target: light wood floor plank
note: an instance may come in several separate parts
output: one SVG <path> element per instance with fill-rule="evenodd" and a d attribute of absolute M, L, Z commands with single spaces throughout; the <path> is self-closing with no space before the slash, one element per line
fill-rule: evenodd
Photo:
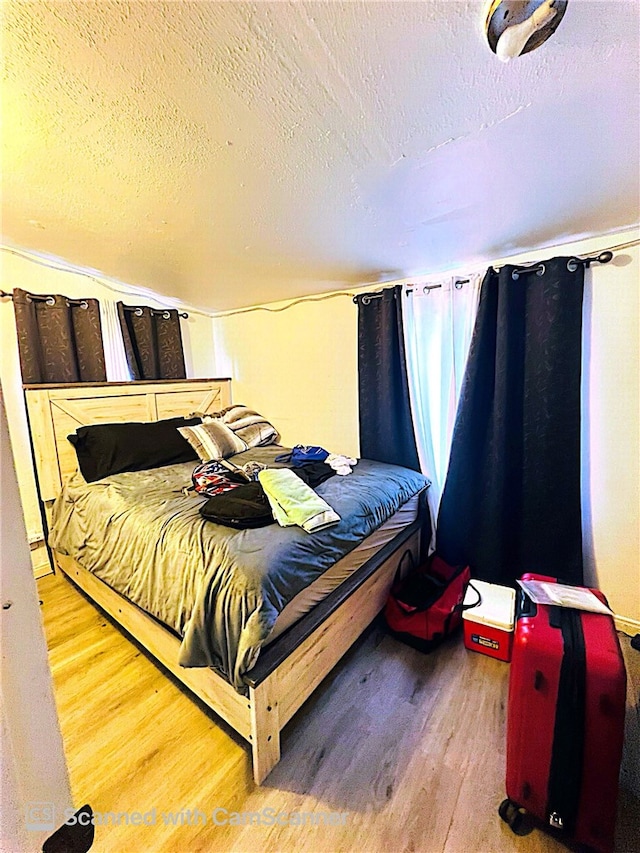
<path fill-rule="evenodd" d="M 38 581 L 59 713 L 76 806 L 88 801 L 96 812 L 153 812 L 155 825 L 96 827 L 95 853 L 193 853 L 263 851 L 267 853 L 466 853 L 554 853 L 568 848 L 539 830 L 516 838 L 497 816 L 497 807 L 504 795 L 504 751 L 508 665 L 466 651 L 458 641 L 427 657 L 398 643 L 374 626 L 348 653 L 282 732 L 282 759 L 260 789 L 252 781 L 249 748 L 241 738 L 155 664 L 63 577 L 50 575 Z M 215 807 L 238 812 L 348 812 L 343 826 L 214 826 L 210 816 Z M 640 820 L 637 797 L 623 791 L 616 853 L 640 851 Z M 161 813 L 191 811 L 193 824 L 164 825 Z M 631 688 L 627 735 L 638 724 L 637 693 Z M 628 664 L 636 655 L 624 640 Z M 197 822 L 196 809 L 207 815 L 207 823 Z"/>

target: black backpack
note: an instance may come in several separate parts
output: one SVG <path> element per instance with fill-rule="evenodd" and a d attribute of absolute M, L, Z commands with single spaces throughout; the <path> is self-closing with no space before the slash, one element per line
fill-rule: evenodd
<path fill-rule="evenodd" d="M 261 484 L 257 482 L 251 482 L 239 486 L 229 491 L 210 497 L 200 508 L 199 512 L 205 519 L 215 523 L 241 529 L 262 527 L 275 522 L 268 499 Z"/>

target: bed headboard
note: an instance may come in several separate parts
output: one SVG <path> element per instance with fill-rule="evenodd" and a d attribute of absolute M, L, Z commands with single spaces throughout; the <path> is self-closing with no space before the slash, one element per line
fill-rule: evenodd
<path fill-rule="evenodd" d="M 131 421 L 151 421 L 178 416 L 183 416 L 195 411 L 212 413 L 231 405 L 230 378 L 153 381 L 36 385 L 24 385 L 28 414 L 41 500 L 46 504 L 57 496 L 64 480 L 77 469 L 76 453 L 67 436 L 83 425 Z"/>

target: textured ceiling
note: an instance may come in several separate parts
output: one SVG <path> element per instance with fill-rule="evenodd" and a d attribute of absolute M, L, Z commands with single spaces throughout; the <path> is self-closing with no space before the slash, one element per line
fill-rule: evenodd
<path fill-rule="evenodd" d="M 640 155 L 639 3 L 571 0 L 557 33 L 539 49 L 504 65 L 489 51 L 482 34 L 484 2 L 203 2 L 3 2 L 3 232 L 14 245 L 46 252 L 196 305 L 218 310 L 443 269 L 582 236 L 620 229 L 638 222 Z"/>

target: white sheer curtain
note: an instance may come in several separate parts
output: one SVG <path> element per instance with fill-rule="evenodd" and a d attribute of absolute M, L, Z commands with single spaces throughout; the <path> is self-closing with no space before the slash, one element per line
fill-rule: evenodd
<path fill-rule="evenodd" d="M 458 400 L 477 310 L 482 277 L 479 273 L 466 276 L 450 277 L 423 285 L 414 285 L 404 302 L 403 311 L 404 333 L 411 406 L 421 471 L 433 482 L 427 494 L 435 535 L 435 523 L 445 480 Z"/>
<path fill-rule="evenodd" d="M 117 310 L 116 302 L 102 296 L 99 301 L 100 307 L 101 321 L 107 378 L 108 381 L 131 381 L 132 378 L 126 358 L 121 328 Z"/>

